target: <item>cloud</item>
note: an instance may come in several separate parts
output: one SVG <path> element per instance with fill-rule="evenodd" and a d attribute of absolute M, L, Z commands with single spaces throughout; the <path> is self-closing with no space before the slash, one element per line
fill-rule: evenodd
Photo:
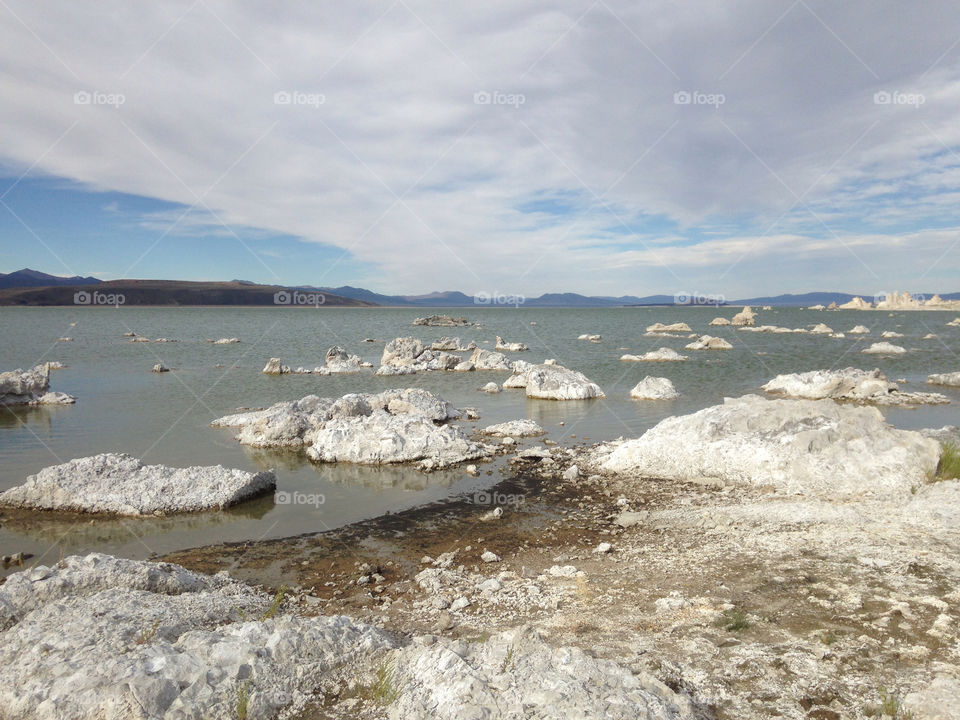
<path fill-rule="evenodd" d="M 850 260 L 850 247 L 871 250 L 847 267 L 847 282 L 908 281 L 958 262 L 942 252 L 942 238 L 912 247 L 903 239 L 944 227 L 960 182 L 960 49 L 954 46 L 960 7 L 944 1 L 912 6 L 877 2 L 772 4 L 755 0 L 711 6 L 691 0 L 654 6 L 624 2 L 495 2 L 463 8 L 404 0 L 362 5 L 284 3 L 262 7 L 207 0 L 148 6 L 106 1 L 95 14 L 74 3 L 9 1 L 0 33 L 4 102 L 0 109 L 1 162 L 106 189 L 154 197 L 191 208 L 172 232 L 256 228 L 330 246 L 377 268 L 376 289 L 409 292 L 441 286 L 533 292 L 562 289 L 610 293 L 666 290 L 722 276 L 728 293 L 769 290 L 792 283 L 813 289 L 828 274 L 756 273 L 758 259 Z M 527 205 L 547 197 L 570 201 L 564 213 L 523 212 Z M 163 234 L 184 211 L 142 218 Z M 311 283 L 337 283 L 335 264 L 312 271 Z M 878 260 L 897 253 L 911 253 L 910 266 Z"/>

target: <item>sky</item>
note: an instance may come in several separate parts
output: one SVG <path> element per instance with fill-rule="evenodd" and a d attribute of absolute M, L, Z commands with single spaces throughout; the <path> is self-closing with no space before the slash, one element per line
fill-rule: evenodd
<path fill-rule="evenodd" d="M 960 292 L 960 5 L 953 0 L 928 2 L 779 0 L 642 2 L 538 0 L 499 2 L 240 3 L 213 0 L 155 3 L 1 0 L 0 5 L 0 272 L 29 267 L 58 275 L 227 280 L 318 286 L 352 285 L 404 295 L 454 289 L 469 293 L 699 294 L 732 297 L 828 289 L 874 295 L 893 290 Z"/>

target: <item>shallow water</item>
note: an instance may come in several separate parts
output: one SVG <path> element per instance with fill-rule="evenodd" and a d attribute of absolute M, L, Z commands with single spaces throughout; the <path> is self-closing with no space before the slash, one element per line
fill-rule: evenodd
<path fill-rule="evenodd" d="M 495 472 L 472 479 L 459 469 L 429 474 L 398 466 L 375 468 L 311 464 L 294 453 L 247 449 L 233 441 L 233 430 L 211 428 L 208 422 L 239 407 L 258 407 L 311 394 L 331 396 L 409 386 L 431 389 L 459 407 L 478 407 L 481 426 L 521 417 L 536 419 L 559 444 L 638 435 L 667 415 L 687 413 L 750 392 L 779 373 L 851 366 L 882 369 L 891 380 L 905 379 L 904 389 L 924 390 L 927 374 L 960 370 L 960 328 L 945 327 L 955 314 L 939 312 L 817 312 L 788 307 L 759 313 L 758 324 L 808 328 L 821 321 L 844 333 L 858 323 L 871 328 L 871 335 L 834 339 L 822 336 L 757 334 L 706 325 L 716 315 L 732 316 L 736 309 L 672 308 L 541 309 L 535 308 L 400 309 L 270 308 L 0 308 L 0 371 L 54 360 L 69 367 L 51 373 L 51 388 L 77 396 L 76 406 L 0 410 L 0 490 L 16 485 L 45 466 L 100 452 L 125 452 L 149 462 L 177 466 L 217 464 L 251 470 L 276 468 L 279 492 L 322 495 L 324 503 L 277 503 L 274 497 L 262 498 L 228 511 L 172 518 L 98 520 L 7 511 L 0 525 L 0 555 L 25 550 L 48 562 L 61 553 L 98 550 L 136 558 L 214 542 L 267 539 L 314 532 L 489 486 L 498 478 Z M 492 349 L 495 335 L 531 346 L 531 351 L 510 356 L 536 362 L 548 357 L 584 373 L 606 390 L 606 400 L 559 402 L 527 400 L 520 389 L 489 395 L 476 390 L 488 381 L 503 382 L 506 372 L 436 373 L 387 378 L 364 374 L 333 376 L 264 376 L 260 371 L 271 355 L 294 367 L 320 365 L 328 347 L 338 344 L 378 365 L 385 340 L 409 334 L 428 342 L 448 334 Z M 884 410 L 891 424 L 908 428 L 960 424 L 960 391 L 936 388 L 951 398 L 951 406 Z M 688 338 L 643 338 L 644 327 L 655 322 L 685 321 L 697 332 L 725 337 L 735 346 L 732 351 L 684 352 Z M 627 393 L 646 374 L 669 377 L 684 397 L 673 401 L 632 401 Z M 412 327 L 415 316 L 443 312 L 481 322 L 483 329 Z M 686 363 L 623 363 L 618 358 L 626 352 L 638 354 L 664 346 L 690 356 Z M 911 350 L 901 358 L 859 354 L 886 329 L 906 335 L 889 341 Z M 178 339 L 178 343 L 132 343 L 121 335 L 131 330 L 148 337 Z M 239 345 L 212 345 L 207 338 L 240 337 Z M 599 344 L 575 340 L 583 332 L 603 335 Z M 175 371 L 158 375 L 149 371 L 159 361 Z M 937 340 L 921 340 L 928 332 L 940 335 Z"/>

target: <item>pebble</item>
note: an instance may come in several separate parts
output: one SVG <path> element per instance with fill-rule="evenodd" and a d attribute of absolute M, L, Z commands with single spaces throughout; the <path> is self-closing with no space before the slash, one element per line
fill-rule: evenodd
<path fill-rule="evenodd" d="M 481 560 L 486 563 L 490 563 L 499 562 L 501 559 L 501 557 L 490 551 L 485 551 L 481 556 Z"/>

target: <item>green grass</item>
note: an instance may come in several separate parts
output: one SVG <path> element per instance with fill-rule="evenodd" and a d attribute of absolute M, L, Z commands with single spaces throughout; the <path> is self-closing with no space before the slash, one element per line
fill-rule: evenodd
<path fill-rule="evenodd" d="M 731 632 L 738 632 L 752 627 L 747 614 L 743 609 L 736 608 L 724 611 L 722 617 L 718 620 L 717 625 Z"/>
<path fill-rule="evenodd" d="M 146 644 L 151 641 L 156 634 L 160 625 L 161 619 L 157 618 L 153 624 L 149 631 L 145 630 L 139 634 L 135 641 L 139 645 Z"/>
<path fill-rule="evenodd" d="M 238 720 L 247 720 L 248 713 L 249 693 L 250 680 L 238 687 L 237 694 L 236 716 Z"/>
<path fill-rule="evenodd" d="M 942 444 L 942 451 L 939 464 L 937 471 L 937 480 L 960 479 L 960 448 L 955 444 L 947 442 Z"/>
<path fill-rule="evenodd" d="M 360 695 L 370 701 L 384 707 L 390 705 L 399 697 L 400 691 L 395 682 L 395 669 L 393 663 L 383 659 L 378 665 L 375 671 L 373 683 L 363 689 Z"/>
<path fill-rule="evenodd" d="M 879 687 L 879 693 L 880 703 L 877 709 L 880 715 L 892 718 L 896 720 L 913 720 L 914 716 L 912 712 L 907 711 L 903 708 L 897 695 L 888 691 L 885 687 Z"/>
<path fill-rule="evenodd" d="M 284 599 L 288 589 L 283 585 L 275 595 L 268 609 L 260 616 L 259 620 L 262 621 L 273 618 L 279 609 Z"/>

